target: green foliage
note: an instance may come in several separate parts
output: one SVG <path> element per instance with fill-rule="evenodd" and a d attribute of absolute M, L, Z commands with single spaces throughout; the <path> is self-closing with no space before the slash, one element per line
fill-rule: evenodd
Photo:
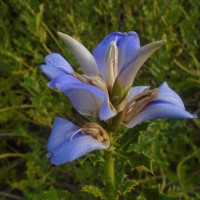
<path fill-rule="evenodd" d="M 102 190 L 101 192 L 101 189 L 95 186 L 89 185 L 85 185 L 84 187 L 83 185 L 82 191 L 87 192 L 92 194 L 96 197 L 100 197 L 101 199 L 105 199 L 106 198 L 103 192 Z"/>
<path fill-rule="evenodd" d="M 67 0 L 44 1 L 18 0 L 0 0 L 0 30 L 1 34 L 0 47 L 0 134 L 1 139 L 0 148 L 0 199 L 93 199 L 104 198 L 102 192 L 103 185 L 101 181 L 104 173 L 101 169 L 104 162 L 102 158 L 102 152 L 95 152 L 77 161 L 56 167 L 51 165 L 46 157 L 46 144 L 55 115 L 74 121 L 80 117 L 73 112 L 71 105 L 65 97 L 56 91 L 50 90 L 46 85 L 48 81 L 39 69 L 39 65 L 44 63 L 44 56 L 51 52 L 57 52 L 63 55 L 77 71 L 81 71 L 73 56 L 64 44 L 57 38 L 56 31 L 62 31 L 74 37 L 84 44 L 88 49 L 92 50 L 104 36 L 113 31 L 118 30 L 124 32 L 135 30 L 139 34 L 142 45 L 155 40 L 167 39 L 167 43 L 153 56 L 146 63 L 136 78 L 134 85 L 150 85 L 155 88 L 164 81 L 177 91 L 184 100 L 187 110 L 199 114 L 200 98 L 200 73 L 198 52 L 200 37 L 199 33 L 200 9 L 200 1 L 187 0 L 157 1 L 142 1 L 86 0 L 81 1 Z M 200 184 L 199 174 L 200 162 L 199 155 L 200 151 L 199 147 L 200 139 L 199 134 L 200 124 L 198 120 L 160 120 L 154 123 L 141 124 L 125 133 L 115 133 L 119 136 L 117 152 L 124 157 L 115 156 L 117 165 L 115 169 L 116 179 L 118 186 L 116 190 L 122 199 L 171 199 L 175 198 L 196 200 L 200 198 L 199 188 Z M 153 174 L 144 168 L 135 164 L 140 160 L 147 169 L 153 170 Z M 128 151 L 125 155 L 121 153 Z M 84 119 L 80 118 L 80 123 Z"/>
<path fill-rule="evenodd" d="M 55 190 L 52 186 L 49 191 L 44 192 L 42 195 L 37 197 L 38 200 L 62 200 L 60 199 L 64 200 L 68 200 L 68 199 L 72 200 L 74 199 L 73 195 L 69 193 L 66 191 L 61 191 Z"/>
<path fill-rule="evenodd" d="M 154 199 L 161 200 L 178 200 L 178 198 L 171 197 L 163 194 L 161 193 L 160 192 L 158 187 L 152 187 L 150 188 L 144 188 L 143 190 L 143 194 L 145 198 L 145 199 L 150 200 L 156 200 Z"/>

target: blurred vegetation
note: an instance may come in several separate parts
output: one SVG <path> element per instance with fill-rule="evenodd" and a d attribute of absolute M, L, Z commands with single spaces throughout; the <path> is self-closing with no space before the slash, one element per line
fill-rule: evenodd
<path fill-rule="evenodd" d="M 169 86 L 178 92 L 182 98 L 188 111 L 199 115 L 200 109 L 200 67 L 199 63 L 200 21 L 200 0 L 152 0 L 148 1 L 142 0 L 123 0 L 119 1 L 111 0 L 84 0 L 80 1 L 76 0 L 0 0 L 0 7 L 0 88 L 0 189 L 0 199 L 39 199 L 40 194 L 52 187 L 61 190 L 67 190 L 68 199 L 97 199 L 92 195 L 84 192 L 83 186 L 93 184 L 101 186 L 101 172 L 97 173 L 101 162 L 96 163 L 98 159 L 93 159 L 98 152 L 79 160 L 85 160 L 82 164 L 78 161 L 55 167 L 51 165 L 46 156 L 45 146 L 50 132 L 52 122 L 57 115 L 73 121 L 76 116 L 71 110 L 71 106 L 66 98 L 61 94 L 46 87 L 48 81 L 39 69 L 39 65 L 44 63 L 44 56 L 51 52 L 57 52 L 61 54 L 79 71 L 78 65 L 71 53 L 58 37 L 56 32 L 61 31 L 66 33 L 82 42 L 91 51 L 109 32 L 118 31 L 126 32 L 133 30 L 139 34 L 142 45 L 156 40 L 167 39 L 167 44 L 152 56 L 146 63 L 140 71 L 135 81 L 135 85 L 150 85 L 155 88 L 164 81 L 168 82 Z M 200 199 L 200 121 L 196 120 L 159 120 L 153 123 L 140 135 L 139 144 L 135 147 L 138 152 L 144 152 L 156 160 L 153 164 L 154 174 L 149 173 L 142 168 L 132 169 L 126 168 L 126 176 L 137 181 L 138 187 L 128 195 L 126 199 L 132 199 L 131 194 L 136 192 L 140 186 L 153 186 L 158 184 L 162 192 L 181 199 Z M 72 197 L 71 193 L 79 193 Z M 139 200 L 146 197 L 138 197 Z M 52 193 L 56 192 L 51 188 Z"/>

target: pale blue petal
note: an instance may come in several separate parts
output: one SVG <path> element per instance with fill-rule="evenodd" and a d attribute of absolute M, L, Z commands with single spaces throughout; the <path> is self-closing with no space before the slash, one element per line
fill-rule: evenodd
<path fill-rule="evenodd" d="M 65 74 L 58 77 L 51 81 L 49 84 L 50 87 L 55 88 L 64 93 L 70 100 L 78 112 L 84 115 L 92 115 L 98 112 L 100 108 L 101 109 L 104 109 L 105 113 L 103 119 L 101 120 L 106 120 L 112 117 L 116 114 L 116 113 L 115 109 L 113 112 L 111 108 L 110 108 L 106 94 L 104 91 L 94 86 L 87 84 L 82 83 L 82 82 L 75 78 L 69 75 Z"/>
<path fill-rule="evenodd" d="M 106 99 L 101 106 L 99 112 L 99 119 L 105 121 L 114 116 L 118 113 L 117 112 L 113 106 L 112 109 L 109 103 L 109 101 L 110 100 Z"/>
<path fill-rule="evenodd" d="M 52 53 L 48 55 L 47 55 L 45 59 L 46 64 L 40 66 L 41 69 L 49 79 L 53 79 L 58 76 L 66 73 L 69 74 L 73 72 L 73 70 L 69 63 L 60 55 L 57 53 Z"/>
<path fill-rule="evenodd" d="M 55 123 L 54 121 L 53 129 L 48 142 L 47 148 L 48 152 L 48 156 L 51 158 L 51 162 L 56 165 L 62 164 L 63 163 L 72 161 L 92 151 L 97 150 L 108 148 L 109 144 L 109 142 L 103 143 L 94 138 L 90 135 L 86 134 L 82 134 L 81 132 L 78 133 L 73 136 L 74 132 L 75 132 L 80 128 L 75 125 L 67 120 L 60 118 L 56 118 Z"/>
<path fill-rule="evenodd" d="M 185 109 L 183 102 L 177 93 L 170 88 L 169 87 L 167 83 L 165 82 L 161 84 L 158 89 L 159 89 L 159 99 L 164 100 L 170 100 L 168 101 L 172 102 L 178 106 L 183 107 L 181 108 Z"/>
<path fill-rule="evenodd" d="M 55 66 L 49 65 L 40 65 L 40 68 L 45 75 L 51 80 L 58 76 L 67 73 L 63 71 L 59 69 L 58 70 Z"/>
<path fill-rule="evenodd" d="M 149 86 L 135 86 L 133 87 L 129 90 L 129 92 L 127 98 L 127 102 L 128 102 L 135 96 L 139 94 L 144 92 L 150 88 Z"/>
<path fill-rule="evenodd" d="M 114 32 L 110 34 L 103 39 L 97 46 L 93 51 L 93 55 L 97 63 L 101 74 L 104 80 L 106 80 L 106 56 L 108 49 L 109 46 L 112 41 L 116 41 L 117 42 L 122 36 L 123 38 L 123 34 L 119 32 Z"/>
<path fill-rule="evenodd" d="M 82 68 L 84 73 L 89 76 L 90 75 L 98 76 L 99 74 L 99 70 L 96 62 L 92 54 L 79 42 L 73 38 L 63 33 L 59 32 L 58 33 L 58 34 L 61 38 L 67 45 L 68 47 L 76 58 L 79 64 Z"/>
<path fill-rule="evenodd" d="M 79 127 L 69 121 L 62 118 L 56 117 L 56 119 L 54 121 L 53 128 L 47 144 L 47 150 L 52 152 L 57 148 L 65 141 L 70 139 L 71 135 L 79 129 L 80 129 Z"/>
<path fill-rule="evenodd" d="M 118 60 L 119 67 L 119 71 L 120 71 L 125 67 L 129 64 L 128 63 L 132 60 L 133 55 L 140 47 L 140 41 L 137 33 L 133 31 L 126 33 L 125 35 L 124 33 L 124 37 L 121 37 L 118 42 L 117 44 L 119 51 L 119 62 Z"/>
<path fill-rule="evenodd" d="M 126 127 L 131 128 L 147 120 L 152 120 L 160 118 L 196 118 L 196 115 L 193 115 L 177 106 L 168 102 L 159 100 L 155 100 L 150 104 L 141 112 L 128 123 L 124 125 L 126 125 Z"/>
<path fill-rule="evenodd" d="M 109 46 L 112 41 L 116 41 L 117 46 L 119 51 L 119 71 L 128 64 L 131 60 L 135 51 L 137 51 L 140 47 L 140 43 L 139 38 L 136 32 L 133 31 L 126 33 L 117 32 L 114 32 L 105 37 L 97 46 L 93 51 L 93 56 L 94 56 L 99 68 L 101 74 L 105 81 L 106 77 L 106 65 L 105 60 L 106 62 L 106 56 L 108 49 Z"/>
<path fill-rule="evenodd" d="M 163 40 L 160 40 L 162 41 L 156 41 L 143 46 L 133 53 L 132 56 L 131 60 L 127 65 L 123 67 L 119 74 L 118 79 L 122 87 L 126 88 L 127 87 L 131 86 L 138 71 L 146 60 L 159 48 L 167 41 Z"/>
<path fill-rule="evenodd" d="M 197 116 L 186 111 L 182 101 L 178 95 L 177 93 L 170 89 L 166 83 L 164 83 L 158 88 L 159 90 L 159 96 L 158 98 L 153 100 L 145 106 L 141 112 L 131 120 L 130 121 L 129 123 L 125 124 L 128 128 L 130 128 L 136 125 L 141 123 L 146 120 L 152 120 L 160 118 L 196 118 Z"/>

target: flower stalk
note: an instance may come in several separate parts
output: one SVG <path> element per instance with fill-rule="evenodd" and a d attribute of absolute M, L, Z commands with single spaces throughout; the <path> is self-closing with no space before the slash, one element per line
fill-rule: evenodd
<path fill-rule="evenodd" d="M 112 155 L 112 152 L 110 151 L 106 151 L 105 154 L 105 177 L 106 185 L 110 185 L 114 187 L 115 185 L 114 167 L 114 159 Z"/>
<path fill-rule="evenodd" d="M 105 182 L 106 186 L 105 184 L 106 192 L 106 198 L 110 200 L 118 200 L 118 194 L 114 191 L 116 191 L 115 188 L 115 174 L 114 170 L 115 166 L 114 163 L 115 165 L 115 159 L 114 161 L 112 150 L 111 151 L 107 150 L 109 151 L 105 151 Z"/>

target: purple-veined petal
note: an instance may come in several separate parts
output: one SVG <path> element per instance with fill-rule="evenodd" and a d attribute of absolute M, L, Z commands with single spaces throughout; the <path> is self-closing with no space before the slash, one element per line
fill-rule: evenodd
<path fill-rule="evenodd" d="M 141 112 L 140 112 L 132 119 L 126 124 L 125 123 L 126 127 L 130 128 L 136 125 L 141 123 L 146 120 L 152 120 L 160 118 L 194 118 L 198 117 L 194 114 L 191 114 L 185 110 L 185 108 L 181 99 L 178 95 L 178 94 L 168 87 L 167 83 L 163 83 L 158 89 L 159 89 L 159 97 L 155 99 L 150 102 L 143 108 Z"/>
<path fill-rule="evenodd" d="M 104 115 L 101 115 L 101 120 L 106 120 L 116 115 L 116 111 L 111 109 L 110 104 L 109 106 L 108 99 L 106 93 L 102 90 L 94 86 L 87 84 L 85 84 L 80 81 L 72 76 L 66 74 L 58 77 L 52 80 L 49 84 L 50 88 L 55 88 L 64 93 L 70 100 L 78 112 L 84 115 L 92 115 L 100 110 L 104 109 Z"/>
<path fill-rule="evenodd" d="M 159 41 L 153 42 L 142 47 L 135 52 L 132 56 L 131 61 L 126 65 L 128 66 L 123 67 L 120 73 L 119 74 L 118 79 L 121 85 L 125 88 L 132 85 L 134 79 L 138 71 L 145 61 L 159 48 L 167 41 L 164 40 Z"/>
<path fill-rule="evenodd" d="M 50 79 L 52 79 L 58 76 L 66 73 L 69 74 L 73 72 L 74 71 L 70 65 L 62 56 L 57 53 L 51 53 L 45 57 L 45 60 L 46 64 L 40 66 L 40 68 L 46 76 Z"/>
<path fill-rule="evenodd" d="M 76 58 L 78 62 L 82 68 L 84 73 L 87 75 L 92 75 L 96 76 L 100 74 L 97 64 L 92 54 L 79 42 L 73 38 L 63 33 L 59 32 L 58 33 L 58 34 L 62 40 L 66 43 L 68 47 Z"/>
<path fill-rule="evenodd" d="M 109 46 L 112 41 L 116 41 L 117 42 L 122 36 L 123 38 L 123 33 L 117 32 L 113 32 L 104 38 L 96 47 L 93 51 L 93 55 L 98 65 L 101 75 L 102 76 L 105 81 L 106 79 L 106 57 Z"/>
<path fill-rule="evenodd" d="M 138 36 L 136 32 L 132 31 L 125 34 L 124 32 L 124 37 L 120 37 L 122 38 L 119 40 L 117 45 L 119 50 L 119 71 L 121 71 L 132 59 L 133 54 L 140 48 L 140 41 Z"/>
<path fill-rule="evenodd" d="M 144 92 L 144 91 L 149 89 L 151 87 L 147 86 L 135 86 L 133 87 L 129 90 L 129 92 L 127 98 L 127 102 L 128 102 L 135 96 L 139 94 Z"/>
<path fill-rule="evenodd" d="M 53 129 L 49 138 L 47 146 L 48 153 L 48 157 L 50 157 L 52 163 L 56 165 L 62 164 L 63 163 L 72 161 L 92 151 L 97 150 L 104 149 L 109 147 L 110 143 L 109 141 L 104 142 L 101 142 L 94 138 L 90 135 L 79 132 L 74 135 L 73 134 L 80 129 L 79 127 L 67 120 L 60 118 L 57 117 L 54 122 L 53 127 Z"/>

